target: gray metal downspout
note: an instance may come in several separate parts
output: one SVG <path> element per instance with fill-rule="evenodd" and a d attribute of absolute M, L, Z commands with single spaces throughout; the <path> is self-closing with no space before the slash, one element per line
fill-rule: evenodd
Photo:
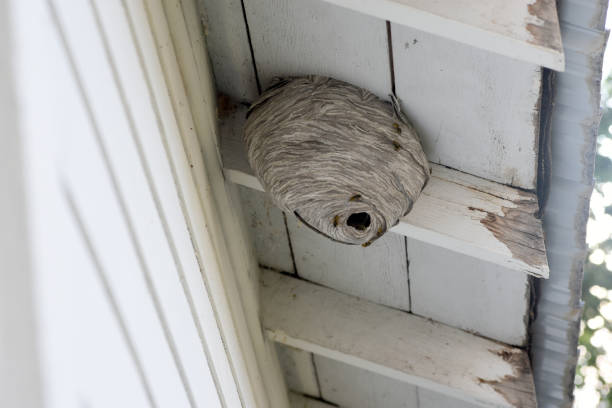
<path fill-rule="evenodd" d="M 550 279 L 538 281 L 536 315 L 531 327 L 531 355 L 539 408 L 568 407 L 572 405 L 580 319 L 582 310 L 581 287 L 586 249 L 585 238 L 590 196 L 592 191 L 597 131 L 600 117 L 600 83 L 602 58 L 607 35 L 604 28 L 607 0 L 560 0 L 558 4 L 566 64 L 566 72 L 558 73 L 554 79 L 555 95 L 551 121 L 551 154 L 548 198 L 543 219 L 550 273 Z M 543 99 L 542 103 L 552 103 Z"/>

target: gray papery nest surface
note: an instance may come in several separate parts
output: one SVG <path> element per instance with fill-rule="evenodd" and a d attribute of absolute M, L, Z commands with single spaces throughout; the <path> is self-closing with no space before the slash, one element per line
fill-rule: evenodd
<path fill-rule="evenodd" d="M 393 103 L 382 100 L 370 92 L 342 81 L 320 76 L 307 76 L 285 79 L 279 79 L 252 104 L 248 112 L 244 135 L 250 164 L 258 178 L 277 206 L 295 215 L 313 229 L 336 241 L 367 246 L 383 234 L 409 212 L 429 178 L 431 170 L 417 133 L 400 111 L 398 102 L 392 97 Z"/>

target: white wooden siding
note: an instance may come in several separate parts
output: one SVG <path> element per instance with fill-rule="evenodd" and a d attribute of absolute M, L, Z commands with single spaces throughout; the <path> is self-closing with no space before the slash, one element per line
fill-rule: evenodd
<path fill-rule="evenodd" d="M 68 51 L 72 56 L 76 75 L 83 93 L 82 97 L 90 107 L 91 135 L 96 138 L 89 145 L 83 144 L 85 137 L 67 142 L 76 154 L 67 158 L 65 173 L 67 188 L 74 192 L 77 205 L 82 209 L 86 223 L 98 213 L 97 221 L 106 225 L 108 219 L 124 219 L 127 227 L 126 235 L 132 243 L 117 244 L 126 250 L 132 246 L 136 263 L 127 270 L 141 271 L 146 286 L 150 292 L 166 336 L 192 404 L 203 405 L 211 396 L 202 393 L 211 387 L 199 386 L 195 379 L 203 377 L 202 368 L 207 366 L 205 337 L 197 311 L 193 305 L 193 289 L 196 296 L 205 297 L 205 290 L 182 211 L 171 168 L 174 164 L 169 160 L 163 145 L 165 135 L 155 126 L 161 118 L 156 118 L 154 107 L 143 102 L 151 99 L 132 41 L 125 41 L 130 38 L 129 24 L 120 2 L 104 1 L 87 10 L 84 3 L 67 8 L 58 8 L 61 23 L 64 27 Z M 96 159 L 77 153 L 98 151 L 101 155 L 100 175 L 108 172 L 110 178 L 108 195 L 116 195 L 120 210 L 117 214 L 104 215 L 95 204 L 104 202 L 105 195 L 97 194 L 103 182 L 95 180 L 96 173 L 88 174 L 86 163 L 92 166 Z M 115 290 L 124 290 L 127 311 L 132 291 L 118 281 Z M 210 304 L 205 315 L 208 327 L 215 322 Z M 123 269 L 120 262 L 113 267 L 110 263 L 105 269 L 119 272 Z M 228 376 L 224 383 L 233 384 L 229 370 Z M 179 236 L 170 226 L 181 228 Z M 104 236 L 92 230 L 91 237 Z M 235 403 L 240 403 L 235 389 Z M 104 244 L 93 243 L 103 249 Z M 111 105 L 120 109 L 108 109 Z M 190 288 L 189 283 L 198 285 Z"/>
<path fill-rule="evenodd" d="M 45 406 L 66 408 L 80 406 L 264 407 L 289 405 L 280 374 L 256 322 L 261 355 L 256 356 L 241 300 L 253 302 L 255 286 L 242 285 L 238 291 L 228 253 L 220 250 L 226 237 L 219 230 L 219 217 L 210 203 L 221 196 L 230 201 L 227 191 L 208 186 L 210 174 L 204 166 L 191 112 L 193 101 L 186 96 L 183 80 L 189 81 L 186 60 L 180 72 L 173 46 L 177 15 L 183 16 L 183 2 L 96 0 L 88 2 L 56 1 L 12 2 L 11 26 L 15 52 L 11 60 L 19 106 L 19 130 L 25 145 L 25 167 L 36 304 Z M 224 186 L 214 138 L 214 100 L 199 98 L 197 108 L 210 113 L 198 117 L 197 126 L 216 167 L 217 180 Z M 235 240 L 242 257 L 234 265 L 251 264 L 244 240 Z M 198 85 L 211 81 L 203 70 Z M 226 214 L 233 213 L 232 203 L 223 207 Z M 181 59 L 189 53 L 189 48 L 181 50 Z"/>
<path fill-rule="evenodd" d="M 40 377 L 39 345 L 34 335 L 36 325 L 31 250 L 30 245 L 32 240 L 28 230 L 32 220 L 27 217 L 28 213 L 26 187 L 25 183 L 26 177 L 22 162 L 24 151 L 24 139 L 19 132 L 16 84 L 17 77 L 13 65 L 16 60 L 16 48 L 22 39 L 15 35 L 13 20 L 23 17 L 23 10 L 16 10 L 12 3 L 4 0 L 0 5 L 0 52 L 4 57 L 4 63 L 0 64 L 0 120 L 2 132 L 0 134 L 0 161 L 2 168 L 0 175 L 0 187 L 3 197 L 0 202 L 0 294 L 0 362 L 0 406 L 21 406 L 25 408 L 37 407 L 42 404 Z M 39 13 L 35 7 L 32 11 Z M 31 392 L 24 393 L 23 389 Z"/>

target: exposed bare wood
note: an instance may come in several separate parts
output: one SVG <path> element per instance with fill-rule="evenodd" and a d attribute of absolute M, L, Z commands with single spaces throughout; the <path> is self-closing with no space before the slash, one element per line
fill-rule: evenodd
<path fill-rule="evenodd" d="M 428 389 L 483 406 L 514 407 L 536 407 L 535 392 L 528 357 L 525 351 L 495 342 L 404 312 L 378 305 L 294 278 L 268 271 L 262 271 L 262 306 L 263 324 L 269 336 L 276 341 Z"/>
<path fill-rule="evenodd" d="M 434 166 L 432 179 L 413 209 L 396 228 L 397 232 L 435 244 L 500 264 L 512 269 L 521 269 L 528 273 L 541 277 L 548 277 L 548 268 L 541 221 L 535 217 L 538 209 L 536 195 L 502 185 L 439 166 Z M 425 238 L 430 232 L 437 232 L 440 236 Z M 481 252 L 483 248 L 487 249 L 486 253 Z M 426 229 L 428 233 L 422 234 Z"/>
<path fill-rule="evenodd" d="M 484 2 L 475 0 L 365 0 L 357 2 L 348 0 L 324 0 L 331 3 L 430 33 L 490 51 L 560 71 L 564 70 L 565 64 L 555 0 L 519 0 L 511 1 L 497 0 Z"/>
<path fill-rule="evenodd" d="M 537 206 L 537 195 L 433 164 L 433 171 L 431 179 L 412 209 L 391 231 L 500 265 L 512 270 L 524 272 L 539 277 L 548 277 L 549 270 L 545 251 L 541 221 L 536 218 Z M 226 177 L 236 183 L 252 188 L 263 190 L 249 167 L 242 141 L 241 131 L 244 120 L 244 108 L 240 107 L 222 121 L 221 130 L 221 146 Z"/>

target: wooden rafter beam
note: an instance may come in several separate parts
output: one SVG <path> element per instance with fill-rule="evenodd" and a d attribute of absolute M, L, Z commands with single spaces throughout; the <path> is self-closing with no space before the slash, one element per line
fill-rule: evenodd
<path fill-rule="evenodd" d="M 523 272 L 539 277 L 547 278 L 549 273 L 541 221 L 534 216 L 538 209 L 537 198 L 535 194 L 503 185 L 434 164 L 432 178 L 408 215 L 390 231 L 500 265 L 512 270 Z M 226 116 L 220 123 L 221 145 L 225 175 L 230 181 L 248 187 L 263 191 L 262 187 L 249 166 L 242 140 L 242 131 L 245 113 L 243 107 Z"/>
<path fill-rule="evenodd" d="M 277 342 L 298 348 L 460 399 L 484 406 L 529 408 L 536 406 L 533 379 L 528 356 L 524 350 L 508 346 L 401 311 L 376 304 L 301 280 L 274 272 L 262 270 L 261 290 L 263 325 L 269 337 Z"/>
<path fill-rule="evenodd" d="M 493 52 L 563 72 L 565 65 L 560 30 L 555 2 L 551 0 L 492 0 L 486 1 L 468 0 L 324 0 L 330 3 L 437 35 Z"/>

